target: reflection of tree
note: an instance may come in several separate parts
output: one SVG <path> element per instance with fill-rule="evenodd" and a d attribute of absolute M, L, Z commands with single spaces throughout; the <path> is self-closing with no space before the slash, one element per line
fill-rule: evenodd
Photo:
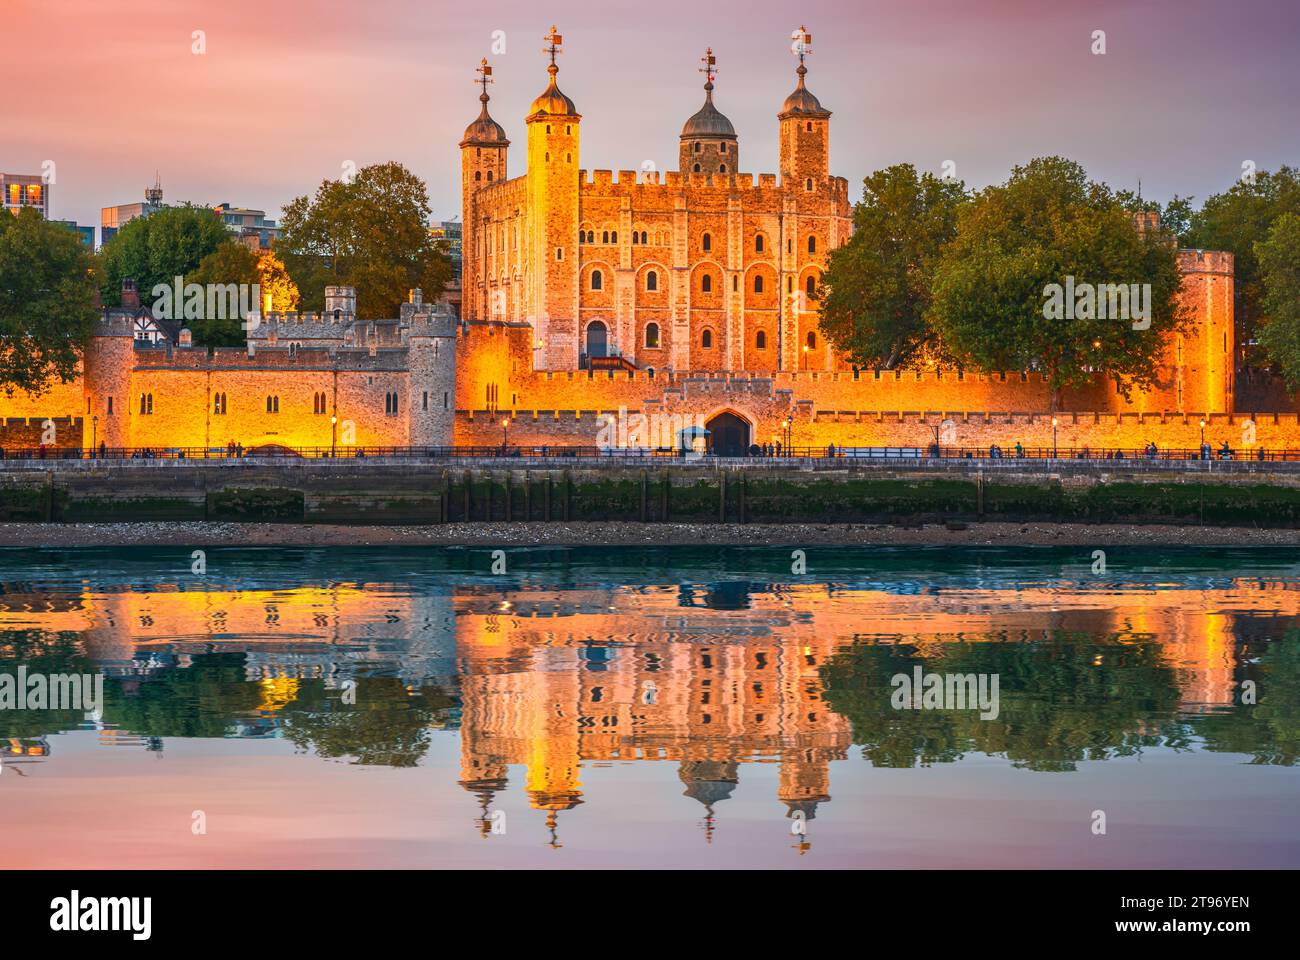
<path fill-rule="evenodd" d="M 105 720 L 127 730 L 144 735 L 192 737 L 223 737 L 236 718 L 252 714 L 262 698 L 257 684 L 246 680 L 243 653 L 214 653 L 195 655 L 190 666 L 182 669 L 167 669 L 144 680 L 109 681 L 106 685 Z"/>
<path fill-rule="evenodd" d="M 1163 661 L 1160 645 L 1097 641 L 1077 635 L 1058 635 L 1037 643 L 985 642 L 944 644 L 936 655 L 921 657 L 913 646 L 859 645 L 833 657 L 822 670 L 828 705 L 851 721 L 854 741 L 875 765 L 903 767 L 953 761 L 970 751 L 1004 755 L 1016 765 L 1038 770 L 1072 770 L 1079 761 L 1129 755 L 1151 745 L 1184 746 L 1185 732 L 1173 721 L 1179 697 L 1174 670 Z M 891 676 L 910 673 L 919 664 L 925 673 L 999 675 L 1000 710 L 996 719 L 982 720 L 978 710 L 896 710 L 891 704 Z"/>
<path fill-rule="evenodd" d="M 1294 766 L 1300 758 L 1300 631 L 1290 630 L 1282 639 L 1269 642 L 1258 662 L 1245 665 L 1238 673 L 1238 680 L 1252 680 L 1256 684 L 1257 704 L 1241 704 L 1241 686 L 1236 687 L 1233 707 L 1227 710 L 1195 718 L 1189 724 L 1204 739 L 1205 749 L 1218 752 L 1232 752 L 1252 755 L 1255 763 Z"/>
<path fill-rule="evenodd" d="M 285 708 L 281 718 L 284 733 L 297 747 L 314 749 L 320 756 L 332 758 L 351 757 L 358 763 L 414 767 L 428 749 L 430 724 L 444 717 L 453 701 L 438 687 L 423 687 L 410 692 L 399 678 L 376 677 L 358 679 L 354 704 L 342 702 L 342 690 L 327 690 L 322 681 L 306 681 L 299 688 L 297 698 Z"/>
<path fill-rule="evenodd" d="M 0 672 L 12 676 L 16 695 L 24 694 L 16 687 L 19 666 L 26 666 L 28 676 L 72 673 L 94 675 L 100 669 L 86 657 L 75 633 L 67 632 L 52 633 L 36 630 L 0 631 Z M 77 728 L 82 724 L 86 712 L 82 710 L 16 710 L 0 710 L 0 740 L 11 738 L 33 738 Z"/>

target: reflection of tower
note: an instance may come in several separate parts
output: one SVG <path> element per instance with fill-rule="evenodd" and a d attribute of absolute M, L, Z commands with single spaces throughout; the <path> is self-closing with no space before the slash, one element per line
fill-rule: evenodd
<path fill-rule="evenodd" d="M 547 811 L 547 826 L 551 834 L 550 845 L 555 848 L 561 846 L 557 838 L 558 813 L 582 804 L 579 776 L 581 753 L 580 719 L 575 708 L 580 703 L 580 674 L 566 663 L 564 670 L 542 670 L 529 675 L 528 734 L 526 789 L 533 809 Z"/>
<path fill-rule="evenodd" d="M 738 784 L 738 766 L 735 761 L 698 761 L 683 761 L 679 766 L 679 777 L 686 786 L 682 794 L 700 802 L 705 808 L 705 834 L 707 843 L 712 841 L 715 821 L 713 805 L 729 798 Z"/>
<path fill-rule="evenodd" d="M 778 797 L 787 807 L 787 818 L 792 818 L 798 811 L 807 820 L 815 819 L 818 803 L 830 801 L 828 759 L 821 750 L 806 748 L 783 752 L 780 767 Z"/>

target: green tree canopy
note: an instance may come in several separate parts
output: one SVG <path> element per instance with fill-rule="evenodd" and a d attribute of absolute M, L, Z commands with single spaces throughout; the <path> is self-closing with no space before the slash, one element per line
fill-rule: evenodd
<path fill-rule="evenodd" d="M 1300 170 L 1283 165 L 1275 174 L 1261 170 L 1239 180 L 1227 191 L 1210 197 L 1199 211 L 1192 216 L 1190 228 L 1184 238 L 1184 245 L 1201 249 L 1231 251 L 1235 257 L 1236 323 L 1239 341 L 1243 343 L 1254 337 L 1267 312 L 1264 283 L 1255 243 L 1266 240 L 1276 219 L 1287 213 L 1300 215 Z"/>
<path fill-rule="evenodd" d="M 934 271 L 941 247 L 954 237 L 957 212 L 967 201 L 964 184 L 918 173 L 911 164 L 900 164 L 873 173 L 864 180 L 863 198 L 854 208 L 854 232 L 846 244 L 830 252 L 818 297 L 821 305 L 820 327 L 829 340 L 856 365 L 891 369 L 915 364 L 921 357 L 939 350 L 928 316 Z"/>
<path fill-rule="evenodd" d="M 94 258 L 74 231 L 45 220 L 35 209 L 23 209 L 16 216 L 0 213 L 0 388 L 10 393 L 16 388 L 39 394 L 54 376 L 66 382 L 76 375 L 81 353 L 94 328 L 96 319 Z"/>
<path fill-rule="evenodd" d="M 1258 264 L 1263 295 L 1262 304 L 1264 317 L 1258 329 L 1258 339 L 1268 356 L 1277 363 L 1292 390 L 1300 389 L 1300 214 L 1286 213 L 1276 219 L 1265 240 L 1254 243 L 1255 258 Z"/>
<path fill-rule="evenodd" d="M 396 316 L 411 287 L 420 287 L 430 299 L 438 296 L 453 274 L 452 263 L 432 237 L 427 225 L 431 213 L 424 183 L 399 163 L 391 162 L 362 168 L 351 180 L 328 180 L 321 183 L 314 197 L 300 196 L 285 207 L 276 250 L 302 294 L 302 309 L 323 309 L 323 286 L 342 283 L 356 287 L 359 316 L 370 319 Z"/>
<path fill-rule="evenodd" d="M 1175 300 L 1180 284 L 1175 245 L 1166 233 L 1139 234 L 1130 212 L 1105 185 L 1089 181 L 1079 163 L 1051 156 L 1014 169 L 1006 184 L 989 187 L 959 211 L 955 237 L 943 250 L 935 272 L 931 321 L 947 352 L 964 365 L 987 371 L 1037 369 L 1047 375 L 1057 402 L 1062 388 L 1087 383 L 1102 373 L 1114 378 L 1122 392 L 1153 383 L 1166 338 L 1185 322 Z M 1113 318 L 1108 286 L 1149 286 L 1148 310 L 1131 303 L 1127 318 Z M 1096 294 L 1091 301 L 1069 298 L 1072 285 L 1081 297 L 1089 288 Z M 1056 319 L 1052 306 L 1068 310 Z"/>
<path fill-rule="evenodd" d="M 260 283 L 257 254 L 241 242 L 230 239 L 205 256 L 192 273 L 185 276 L 185 283 L 226 285 L 231 284 L 254 286 Z M 246 333 L 243 327 L 243 318 L 237 316 L 217 317 L 208 315 L 186 320 L 185 324 L 191 329 L 194 343 L 209 346 L 241 346 L 245 341 Z"/>
<path fill-rule="evenodd" d="M 101 293 L 103 304 L 119 306 L 122 279 L 135 279 L 143 305 L 150 306 L 154 302 L 153 289 L 160 284 L 173 285 L 177 276 L 183 277 L 195 270 L 203 259 L 229 240 L 229 235 L 216 213 L 208 207 L 183 206 L 165 208 L 153 214 L 131 220 L 101 248 L 100 254 L 102 265 Z"/>

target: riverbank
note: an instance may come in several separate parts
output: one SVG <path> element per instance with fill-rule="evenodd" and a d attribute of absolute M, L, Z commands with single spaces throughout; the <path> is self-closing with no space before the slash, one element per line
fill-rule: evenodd
<path fill-rule="evenodd" d="M 1215 526 L 982 522 L 904 526 L 852 523 L 718 524 L 610 522 L 486 522 L 385 526 L 313 524 L 198 522 L 54 523 L 0 523 L 0 547 L 165 546 L 486 546 L 730 545 L 985 546 L 1300 546 L 1300 530 Z"/>

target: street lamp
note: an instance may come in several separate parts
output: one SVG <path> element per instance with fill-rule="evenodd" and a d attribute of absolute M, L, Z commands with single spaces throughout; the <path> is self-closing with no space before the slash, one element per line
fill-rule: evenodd
<path fill-rule="evenodd" d="M 785 430 L 785 452 L 788 457 L 792 455 L 791 447 L 792 443 L 792 417 L 788 416 L 784 422 Z"/>
<path fill-rule="evenodd" d="M 1052 418 L 1053 436 L 1053 460 L 1057 459 L 1057 434 L 1058 420 L 1055 416 Z"/>
<path fill-rule="evenodd" d="M 802 365 L 805 372 L 807 368 L 808 355 L 810 347 L 806 343 L 802 349 Z"/>
<path fill-rule="evenodd" d="M 335 458 L 336 454 L 337 419 L 337 415 L 331 415 L 331 416 L 330 420 L 331 424 L 331 459 Z"/>
<path fill-rule="evenodd" d="M 1202 459 L 1208 459 L 1207 453 L 1205 449 L 1205 430 L 1206 422 L 1203 417 L 1200 421 L 1200 434 L 1201 448 L 1199 452 Z"/>
<path fill-rule="evenodd" d="M 98 415 L 92 415 L 92 458 L 97 457 L 97 431 Z"/>
<path fill-rule="evenodd" d="M 510 421 L 508 417 L 502 419 L 501 423 L 503 431 L 503 446 L 502 451 L 504 456 L 504 454 L 508 445 L 508 428 Z"/>

